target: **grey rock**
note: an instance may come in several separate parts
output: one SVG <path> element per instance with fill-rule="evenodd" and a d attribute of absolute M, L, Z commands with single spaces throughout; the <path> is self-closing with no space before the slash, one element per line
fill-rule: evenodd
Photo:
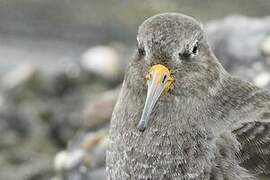
<path fill-rule="evenodd" d="M 71 140 L 67 149 L 58 153 L 55 157 L 54 166 L 56 171 L 59 176 L 63 178 L 74 179 L 83 179 L 102 175 L 100 173 L 94 174 L 95 170 L 100 168 L 104 168 L 105 164 L 105 158 L 107 143 L 107 129 L 102 129 L 95 132 L 84 133 L 80 134 L 76 137 Z"/>
<path fill-rule="evenodd" d="M 123 68 L 122 68 L 120 56 L 117 51 L 110 47 L 102 46 L 95 46 L 86 51 L 82 56 L 81 63 L 82 68 L 86 70 L 90 73 L 103 78 L 109 81 L 117 81 L 123 73 Z"/>
<path fill-rule="evenodd" d="M 100 94 L 93 100 L 88 103 L 85 108 L 83 112 L 83 120 L 82 127 L 86 129 L 94 129 L 105 125 L 109 123 L 112 112 L 118 96 L 120 89 L 118 86 L 117 88 Z"/>
<path fill-rule="evenodd" d="M 18 86 L 29 83 L 33 82 L 37 76 L 38 72 L 38 71 L 37 67 L 32 64 L 23 64 L 25 65 L 20 65 L 20 66 L 6 73 L 1 79 L 1 85 L 2 85 L 4 89 L 9 90 L 14 88 L 18 88 Z"/>
<path fill-rule="evenodd" d="M 92 98 L 93 99 L 98 92 L 105 91 L 108 87 L 105 81 L 102 82 L 89 80 L 84 76 L 80 72 L 79 66 L 73 64 L 63 70 L 48 75 L 38 70 L 33 71 L 29 68 L 16 69 L 9 71 L 1 76 L 1 81 L 5 83 L 1 83 L 0 94 L 0 146 L 1 150 L 0 157 L 0 167 L 1 165 L 0 179 L 14 180 L 21 179 L 49 179 L 54 176 L 53 163 L 53 157 L 55 153 L 66 146 L 68 142 L 82 126 L 82 110 L 86 102 Z M 9 80 L 15 81 L 17 77 L 16 83 L 6 83 Z M 94 166 L 101 166 L 97 159 Z M 102 157 L 103 166 L 105 157 Z M 18 174 L 12 172 L 18 171 Z M 28 71 L 33 73 L 27 73 Z"/>
<path fill-rule="evenodd" d="M 89 174 L 89 180 L 104 180 L 108 179 L 106 177 L 106 173 L 105 168 L 101 168 L 99 169 L 98 169 L 91 171 L 87 174 Z"/>
<path fill-rule="evenodd" d="M 266 40 L 265 38 L 261 45 L 261 50 L 263 55 L 267 57 L 267 58 L 269 58 L 270 54 L 270 34 L 267 38 L 266 36 Z M 269 61 L 266 62 L 269 64 Z M 266 59 L 268 60 L 270 59 L 268 59 Z"/>
<path fill-rule="evenodd" d="M 269 47 L 270 21 L 270 17 L 260 18 L 251 18 L 243 16 L 237 15 L 226 17 L 226 18 L 222 20 L 218 20 L 207 23 L 206 27 L 206 31 L 209 38 L 209 41 L 216 55 L 220 60 L 223 65 L 227 71 L 234 75 L 254 83 L 258 86 L 270 89 L 270 85 L 268 71 L 269 73 L 270 67 L 267 59 L 269 52 Z"/>
<path fill-rule="evenodd" d="M 29 162 L 25 163 L 18 163 L 16 167 L 8 168 L 7 167 L 1 168 L 0 175 L 1 179 L 10 180 L 19 180 L 17 179 L 24 180 L 34 180 L 38 179 L 43 180 L 48 180 L 51 176 L 52 178 L 53 173 L 50 160 L 48 158 L 41 157 L 40 157 L 33 159 L 29 160 Z"/>

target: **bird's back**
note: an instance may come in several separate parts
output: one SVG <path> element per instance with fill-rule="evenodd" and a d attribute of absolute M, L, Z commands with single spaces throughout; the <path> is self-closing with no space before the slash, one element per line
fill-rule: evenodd
<path fill-rule="evenodd" d="M 214 101 L 214 112 L 220 112 L 220 120 L 224 121 L 228 124 L 225 127 L 221 125 L 220 132 L 230 133 L 234 136 L 236 141 L 239 145 L 239 149 L 235 153 L 237 162 L 240 166 L 246 169 L 248 173 L 257 176 L 270 174 L 270 93 L 247 82 L 231 77 L 224 83 L 221 93 L 217 95 Z"/>
<path fill-rule="evenodd" d="M 244 87 L 242 93 L 243 95 L 237 98 L 241 103 L 235 103 L 237 108 L 239 109 L 239 113 L 240 119 L 236 122 L 235 122 L 231 128 L 233 133 L 236 137 L 237 141 L 241 144 L 240 151 L 237 155 L 238 160 L 241 165 L 252 173 L 257 175 L 259 174 L 270 175 L 270 97 L 269 92 L 239 80 L 235 80 L 235 83 L 240 84 Z"/>

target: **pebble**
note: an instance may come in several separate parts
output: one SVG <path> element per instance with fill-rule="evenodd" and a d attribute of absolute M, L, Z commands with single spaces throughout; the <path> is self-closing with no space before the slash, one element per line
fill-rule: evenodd
<path fill-rule="evenodd" d="M 266 59 L 267 66 L 268 65 L 270 65 L 270 36 L 266 37 L 264 41 L 261 43 L 261 47 L 260 47 L 262 54 Z"/>
<path fill-rule="evenodd" d="M 269 84 L 270 82 L 270 73 L 266 72 L 261 72 L 261 73 L 257 75 L 254 79 L 254 83 L 258 86 L 262 88 L 263 88 Z"/>
<path fill-rule="evenodd" d="M 270 30 L 270 18 L 251 18 L 239 15 L 233 15 L 227 17 L 222 20 L 211 21 L 206 24 L 206 30 L 210 44 L 214 51 L 215 55 L 219 58 L 226 69 L 232 73 L 237 72 L 240 67 L 246 67 L 246 69 L 251 68 L 252 64 L 258 62 L 263 63 L 265 59 L 262 55 L 261 50 L 261 43 L 269 36 Z M 266 44 L 262 46 L 266 49 Z M 243 75 L 243 79 L 247 76 Z"/>
<path fill-rule="evenodd" d="M 32 64 L 23 64 L 8 72 L 1 78 L 1 82 L 4 89 L 12 89 L 17 87 L 21 85 L 31 81 L 34 80 L 38 73 L 38 70 L 36 66 Z"/>
<path fill-rule="evenodd" d="M 105 158 L 107 143 L 107 129 L 103 129 L 96 132 L 93 132 L 85 133 L 76 138 L 72 141 L 71 141 L 67 150 L 60 151 L 55 157 L 54 162 L 54 168 L 56 172 L 63 173 L 76 169 L 86 168 L 89 169 L 94 169 L 105 166 Z"/>
<path fill-rule="evenodd" d="M 85 155 L 85 151 L 81 149 L 75 149 L 77 150 L 69 151 L 62 151 L 58 153 L 55 157 L 54 163 L 54 167 L 56 171 L 61 171 L 74 169 L 76 167 L 80 164 L 82 160 Z"/>
<path fill-rule="evenodd" d="M 101 168 L 93 170 L 88 173 L 89 175 L 89 180 L 106 180 L 106 173 L 105 168 Z"/>
<path fill-rule="evenodd" d="M 83 128 L 88 129 L 94 129 L 102 126 L 107 123 L 108 125 L 115 104 L 119 93 L 120 92 L 120 88 L 118 86 L 118 88 L 102 93 L 99 95 L 92 101 L 88 104 L 86 106 L 83 112 Z"/>
<path fill-rule="evenodd" d="M 240 15 L 232 15 L 220 20 L 211 21 L 206 24 L 206 30 L 209 40 L 211 48 L 212 47 L 215 54 L 227 71 L 231 74 L 239 78 L 253 83 L 260 87 L 270 90 L 270 79 L 269 75 L 270 69 L 270 19 L 269 17 L 259 18 L 252 18 Z"/>
<path fill-rule="evenodd" d="M 118 79 L 121 74 L 121 63 L 119 54 L 113 48 L 105 46 L 96 46 L 87 50 L 82 56 L 81 61 L 81 65 L 83 69 L 87 70 L 87 71 L 103 78 L 110 81 L 114 81 Z"/>

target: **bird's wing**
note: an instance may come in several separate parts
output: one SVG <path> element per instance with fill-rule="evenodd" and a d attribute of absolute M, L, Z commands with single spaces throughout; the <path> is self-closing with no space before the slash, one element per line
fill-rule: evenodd
<path fill-rule="evenodd" d="M 241 149 L 237 156 L 241 165 L 252 172 L 256 174 L 270 174 L 270 120 L 269 122 L 265 121 L 256 121 L 252 122 L 246 122 L 241 124 L 241 126 L 237 128 L 232 131 L 241 145 Z M 270 117 L 270 112 L 269 115 Z"/>

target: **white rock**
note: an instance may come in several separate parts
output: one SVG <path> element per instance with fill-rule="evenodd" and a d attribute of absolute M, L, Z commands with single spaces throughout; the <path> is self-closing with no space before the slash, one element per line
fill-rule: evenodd
<path fill-rule="evenodd" d="M 92 48 L 91 48 L 85 52 L 82 56 L 81 63 L 82 67 L 90 72 L 91 72 L 109 80 L 115 80 L 120 75 L 121 71 L 121 67 L 120 58 L 117 52 L 112 48 L 104 46 L 97 46 Z"/>
<path fill-rule="evenodd" d="M 37 73 L 38 72 L 37 67 L 32 64 L 23 64 L 25 65 L 21 65 L 7 73 L 8 74 L 3 75 L 2 79 L 1 77 L 1 82 L 4 88 L 9 89 L 14 88 L 29 81 L 33 78 L 34 78 Z"/>
<path fill-rule="evenodd" d="M 57 171 L 61 171 L 65 169 L 64 166 L 65 168 L 65 163 L 68 158 L 68 152 L 66 151 L 62 151 L 58 153 L 57 153 L 54 159 L 54 169 Z"/>
<path fill-rule="evenodd" d="M 270 84 L 270 73 L 266 72 L 263 72 L 261 73 L 254 78 L 254 81 L 256 85 L 260 87 L 264 87 L 268 85 L 269 82 Z"/>
<path fill-rule="evenodd" d="M 80 149 L 77 149 L 69 152 L 67 151 L 62 151 L 58 153 L 55 157 L 54 163 L 54 167 L 56 171 L 70 170 L 74 168 L 80 164 L 85 155 L 86 154 L 84 150 Z"/>
<path fill-rule="evenodd" d="M 263 41 L 261 45 L 261 49 L 264 55 L 266 56 L 270 56 L 270 36 L 268 37 Z"/>

